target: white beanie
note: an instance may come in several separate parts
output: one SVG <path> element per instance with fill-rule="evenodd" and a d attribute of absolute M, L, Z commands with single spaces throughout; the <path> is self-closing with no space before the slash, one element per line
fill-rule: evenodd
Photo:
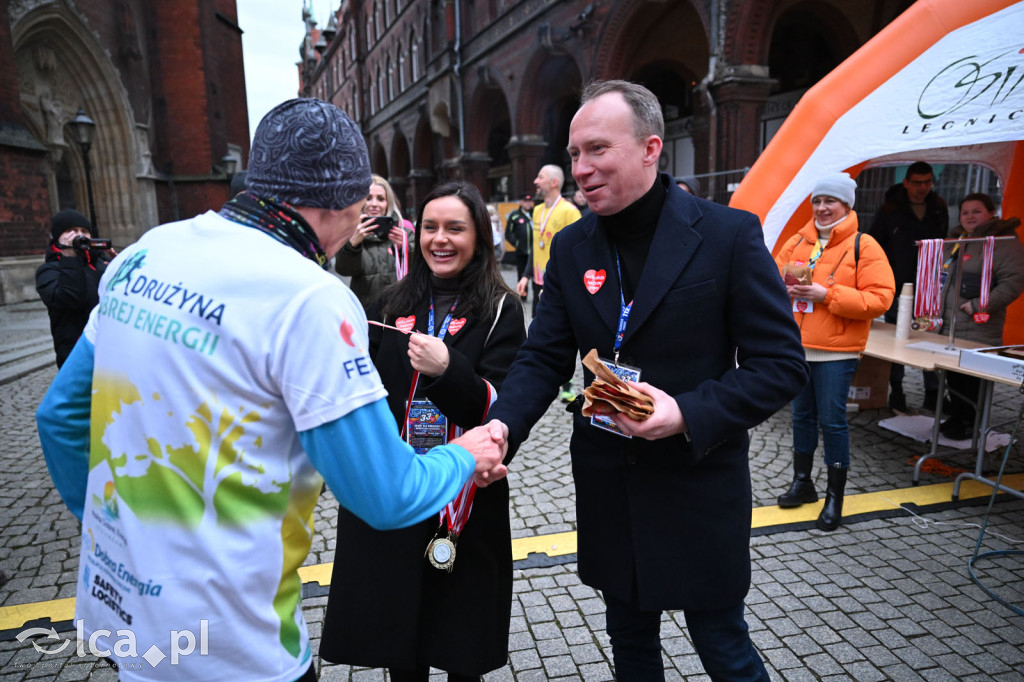
<path fill-rule="evenodd" d="M 857 186 L 856 182 L 845 172 L 825 175 L 816 182 L 811 193 L 811 200 L 819 196 L 827 196 L 836 198 L 846 204 L 849 208 L 853 208 Z"/>

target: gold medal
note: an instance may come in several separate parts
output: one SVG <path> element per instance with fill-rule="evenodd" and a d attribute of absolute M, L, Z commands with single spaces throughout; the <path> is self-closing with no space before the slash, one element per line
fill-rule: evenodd
<path fill-rule="evenodd" d="M 440 570 L 445 570 L 451 573 L 456 554 L 456 548 L 455 544 L 449 537 L 441 538 L 433 538 L 428 545 L 425 556 L 434 567 Z"/>

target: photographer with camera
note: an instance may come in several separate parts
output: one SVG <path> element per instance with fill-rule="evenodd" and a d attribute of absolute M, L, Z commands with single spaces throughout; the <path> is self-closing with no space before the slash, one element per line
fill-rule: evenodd
<path fill-rule="evenodd" d="M 381 176 L 373 174 L 371 187 L 362 211 L 358 227 L 336 257 L 335 269 L 338 274 L 351 277 L 350 288 L 366 310 L 384 288 L 402 279 L 408 269 L 408 256 L 413 247 L 413 225 L 402 217 L 396 196 L 390 184 Z"/>
<path fill-rule="evenodd" d="M 36 289 L 48 310 L 57 366 L 61 367 L 82 333 L 92 309 L 98 302 L 98 288 L 100 279 L 109 261 L 116 255 L 108 240 L 92 239 L 92 224 L 83 214 L 73 210 L 64 210 L 53 216 L 45 261 L 36 271 Z"/>

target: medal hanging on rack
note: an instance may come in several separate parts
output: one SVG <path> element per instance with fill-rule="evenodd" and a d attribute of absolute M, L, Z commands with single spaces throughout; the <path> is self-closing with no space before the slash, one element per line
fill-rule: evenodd
<path fill-rule="evenodd" d="M 941 312 L 941 290 L 940 279 L 943 239 L 921 240 L 918 247 L 918 264 L 916 276 L 914 314 L 914 319 L 911 325 L 912 330 L 939 331 L 942 325 Z"/>
<path fill-rule="evenodd" d="M 972 315 L 974 322 L 978 324 L 984 324 L 989 320 L 990 316 L 987 310 L 989 304 L 994 258 L 995 238 L 992 236 L 987 236 L 983 248 L 981 287 L 979 298 L 979 305 L 980 311 Z"/>

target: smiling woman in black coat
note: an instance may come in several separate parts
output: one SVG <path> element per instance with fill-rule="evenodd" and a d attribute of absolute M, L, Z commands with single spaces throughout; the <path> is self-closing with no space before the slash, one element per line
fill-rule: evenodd
<path fill-rule="evenodd" d="M 447 535 L 447 524 L 435 517 L 406 529 L 378 532 L 340 508 L 334 566 L 320 652 L 326 661 L 390 669 L 392 680 L 427 680 L 430 665 L 449 672 L 449 680 L 474 679 L 506 664 L 512 587 L 508 483 L 505 479 L 475 491 L 469 518 L 457 540 L 451 572 L 434 567 L 424 555 L 429 543 Z M 415 242 L 419 246 L 407 277 L 383 292 L 380 301 L 370 309 L 370 319 L 416 331 L 411 334 L 370 325 L 370 353 L 388 393 L 388 402 L 401 430 L 406 433 L 407 402 L 415 382 L 414 401 L 428 400 L 448 419 L 449 427 L 470 428 L 482 423 L 526 334 L 520 298 L 503 283 L 494 258 L 488 215 L 480 193 L 470 184 L 450 183 L 433 189 L 421 207 Z"/>

